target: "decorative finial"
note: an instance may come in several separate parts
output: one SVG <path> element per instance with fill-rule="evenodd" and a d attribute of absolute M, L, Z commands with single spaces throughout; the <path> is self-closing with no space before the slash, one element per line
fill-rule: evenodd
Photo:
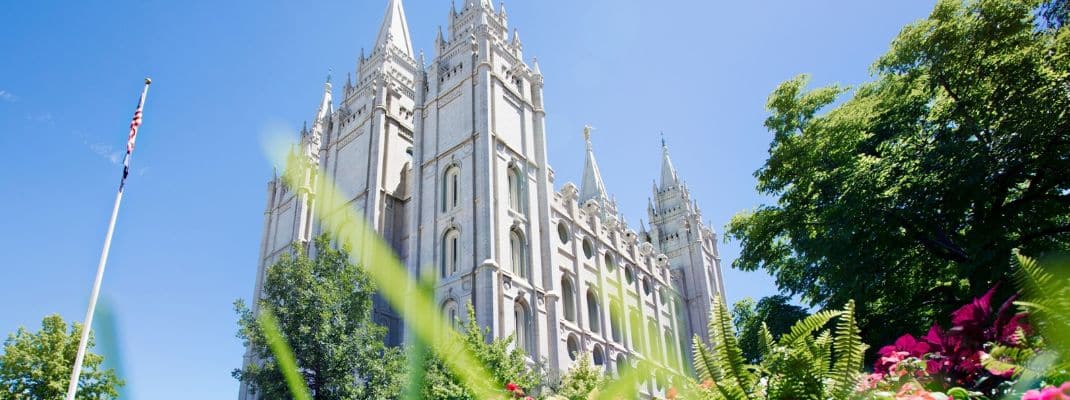
<path fill-rule="evenodd" d="M 329 67 L 328 72 L 326 79 L 326 83 L 331 83 L 332 74 L 334 69 Z"/>
<path fill-rule="evenodd" d="M 150 85 L 152 82 L 151 78 L 147 77 L 145 79 L 145 83 L 146 85 Z"/>
<path fill-rule="evenodd" d="M 661 143 L 663 147 L 667 147 L 666 142 L 663 131 L 660 131 L 661 141 Z"/>
<path fill-rule="evenodd" d="M 584 137 L 585 141 L 590 142 L 590 134 L 591 132 L 594 128 L 589 125 L 585 125 L 584 128 Z"/>

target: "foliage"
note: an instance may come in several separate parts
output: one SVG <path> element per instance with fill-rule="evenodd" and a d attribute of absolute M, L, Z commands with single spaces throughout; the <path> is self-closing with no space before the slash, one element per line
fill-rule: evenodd
<path fill-rule="evenodd" d="M 1058 258 L 1043 263 L 1019 254 L 1017 257 L 1020 268 L 1016 272 L 1016 281 L 1023 294 L 1022 300 L 1015 303 L 1029 312 L 1029 317 L 1041 337 L 1041 342 L 1035 346 L 1014 346 L 998 342 L 991 350 L 991 355 L 984 360 L 984 365 L 988 368 L 1014 371 L 1016 377 L 1025 380 L 1039 380 L 1050 383 L 1070 381 L 1070 259 Z"/>
<path fill-rule="evenodd" d="M 777 399 L 844 399 L 854 393 L 866 346 L 862 342 L 859 330 L 854 318 L 854 302 L 848 302 L 843 311 L 822 311 L 798 321 L 791 329 L 775 341 L 766 326 L 761 329 L 762 360 L 759 365 L 747 364 L 743 357 L 726 307 L 721 299 L 716 298 L 711 312 L 710 333 L 712 348 L 706 346 L 696 337 L 693 344 L 694 366 L 702 383 L 688 390 L 695 391 L 697 397 L 712 399 L 743 399 L 754 398 Z M 833 319 L 837 320 L 833 328 L 824 329 Z"/>
<path fill-rule="evenodd" d="M 3 353 L 0 357 L 0 399 L 59 399 L 64 397 L 68 387 L 82 328 L 78 323 L 71 324 L 69 332 L 67 323 L 57 314 L 44 317 L 41 331 L 33 333 L 21 327 L 5 341 Z M 103 357 L 87 351 L 83 360 L 83 370 L 79 379 L 79 389 L 76 399 L 118 399 L 118 388 L 124 385 L 112 369 L 102 369 Z M 92 332 L 86 349 L 94 347 Z"/>
<path fill-rule="evenodd" d="M 424 385 L 421 399 L 477 399 L 476 391 L 464 384 L 456 372 L 448 368 L 443 359 L 461 351 L 466 351 L 473 355 L 474 359 L 492 373 L 492 381 L 487 384 L 494 388 L 501 388 L 511 385 L 520 390 L 530 392 L 534 391 L 544 379 L 540 369 L 528 365 L 527 356 L 523 350 L 513 346 L 513 336 L 495 339 L 488 343 L 485 339 L 487 332 L 477 324 L 473 307 L 469 304 L 467 308 L 467 321 L 463 324 L 462 341 L 463 349 L 437 346 L 427 355 L 424 365 Z"/>
<path fill-rule="evenodd" d="M 607 378 L 602 368 L 594 367 L 590 361 L 591 355 L 585 352 L 577 355 L 577 361 L 562 378 L 559 387 L 557 391 L 557 395 L 568 400 L 586 400 L 594 392 L 604 386 L 607 382 Z"/>
<path fill-rule="evenodd" d="M 759 361 L 761 353 L 760 345 L 762 324 L 765 324 L 770 334 L 776 339 L 790 331 L 793 324 L 809 315 L 808 311 L 804 308 L 790 304 L 790 297 L 782 295 L 766 296 L 756 303 L 751 298 L 745 298 L 735 303 L 732 308 L 733 321 L 738 330 L 740 345 L 745 359 L 752 364 Z"/>
<path fill-rule="evenodd" d="M 385 329 L 371 321 L 372 301 L 375 286 L 363 268 L 349 262 L 345 251 L 332 248 L 326 234 L 315 239 L 316 256 L 311 258 L 301 245 L 294 245 L 294 256 L 286 256 L 266 270 L 261 298 L 258 304 L 260 312 L 268 311 L 275 317 L 281 335 L 292 347 L 301 376 L 314 399 L 378 399 L 399 397 L 402 388 L 404 361 L 400 349 L 384 346 Z M 246 341 L 248 349 L 256 362 L 233 372 L 235 378 L 247 383 L 264 398 L 290 398 L 289 390 L 278 362 L 269 345 L 265 330 L 252 312 L 239 300 L 234 304 L 239 315 L 239 336 Z"/>
<path fill-rule="evenodd" d="M 744 270 L 765 269 L 776 277 L 779 288 L 790 294 L 799 294 L 812 305 L 858 302 L 860 322 L 869 342 L 888 343 L 892 332 L 916 331 L 1010 275 L 1006 265 L 1014 247 L 1031 254 L 1070 249 L 1070 155 L 1070 29 L 1035 29 L 1039 0 L 939 0 L 929 17 L 904 28 L 874 68 L 875 79 L 841 99 L 846 89 L 836 85 L 807 91 L 805 75 L 781 84 L 769 97 L 770 116 L 764 124 L 773 134 L 767 161 L 756 173 L 760 193 L 777 197 L 778 202 L 736 215 L 729 224 L 727 238 L 741 240 L 742 251 L 734 266 Z"/>

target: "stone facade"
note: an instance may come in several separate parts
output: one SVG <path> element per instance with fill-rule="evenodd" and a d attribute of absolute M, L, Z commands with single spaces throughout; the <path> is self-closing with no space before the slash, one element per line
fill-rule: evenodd
<path fill-rule="evenodd" d="M 681 373 L 689 368 L 690 339 L 694 334 L 708 340 L 706 330 L 710 301 L 724 291 L 714 231 L 702 223 L 700 210 L 677 175 L 663 142 L 661 180 L 655 184 L 648 212 L 650 229 L 631 230 L 604 187 L 586 128 L 586 165 L 580 187 L 567 182 L 557 191 L 547 155 L 542 76 L 537 61 L 525 62 L 519 33 L 510 30 L 504 5 L 495 9 L 488 0 L 470 0 L 448 11 L 447 30 L 438 32 L 433 59 L 414 55 L 401 0 L 390 0 L 374 47 L 368 55 L 362 50 L 355 82 L 348 78 L 335 110 L 331 82 L 327 83 L 311 128 L 303 128 L 288 164 L 304 163 L 323 169 L 347 200 L 343 205 L 315 201 L 316 176 L 305 176 L 306 185 L 291 189 L 277 176 L 268 183 L 268 194 L 255 294 L 260 295 L 264 269 L 290 250 L 291 242 L 308 242 L 320 229 L 313 217 L 314 206 L 333 212 L 353 208 L 392 245 L 414 276 L 436 276 L 436 297 L 445 315 L 464 318 L 464 304 L 473 303 L 477 321 L 497 338 L 513 334 L 534 360 L 545 362 L 552 380 L 571 365 L 578 351 L 590 352 L 596 364 L 615 374 L 624 364 L 644 357 Z M 390 344 L 402 343 L 405 327 L 395 312 L 377 298 L 375 319 L 390 329 Z M 643 393 L 654 395 L 664 391 L 664 379 L 652 376 Z M 243 384 L 241 398 L 251 398 Z"/>

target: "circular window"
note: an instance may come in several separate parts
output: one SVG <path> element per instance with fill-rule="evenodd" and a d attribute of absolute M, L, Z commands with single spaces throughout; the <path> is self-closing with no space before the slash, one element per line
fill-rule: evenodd
<path fill-rule="evenodd" d="M 604 261 L 606 269 L 610 272 L 614 272 L 616 267 L 613 257 L 610 253 L 607 252 L 604 257 Z"/>
<path fill-rule="evenodd" d="M 569 241 L 569 232 L 567 228 L 564 223 L 558 222 L 557 229 L 560 241 L 564 244 L 567 244 Z"/>
<path fill-rule="evenodd" d="M 631 267 L 626 267 L 625 270 L 625 274 L 626 280 L 629 285 L 634 283 L 634 275 L 633 271 Z"/>
<path fill-rule="evenodd" d="M 578 354 L 579 348 L 579 343 L 578 339 L 575 334 L 570 334 L 567 339 L 566 343 L 568 354 L 571 360 L 576 360 Z"/>
<path fill-rule="evenodd" d="M 649 296 L 652 292 L 652 285 L 649 277 L 644 277 L 642 284 L 644 293 Z"/>
<path fill-rule="evenodd" d="M 589 239 L 584 239 L 582 245 L 582 249 L 585 257 L 589 259 L 593 257 L 594 253 L 593 245 Z"/>

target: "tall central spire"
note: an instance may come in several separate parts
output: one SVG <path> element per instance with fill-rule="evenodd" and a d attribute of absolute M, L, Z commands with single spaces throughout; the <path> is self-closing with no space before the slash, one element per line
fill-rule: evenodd
<path fill-rule="evenodd" d="M 394 46 L 410 57 L 413 57 L 413 53 L 410 36 L 402 3 L 402 0 L 389 0 L 385 15 L 375 43 L 376 48 L 381 48 L 390 46 Z"/>
<path fill-rule="evenodd" d="M 664 189 L 668 187 L 678 185 L 678 176 L 676 171 L 672 164 L 669 154 L 669 151 L 663 135 L 662 136 L 661 142 L 662 144 L 663 156 L 661 168 L 661 177 L 660 188 Z"/>
<path fill-rule="evenodd" d="M 579 199 L 581 203 L 591 199 L 603 201 L 607 199 L 606 191 L 600 173 L 593 151 L 593 146 L 590 137 L 590 131 L 593 129 L 589 126 L 584 126 L 584 136 L 586 144 L 586 157 L 583 177 L 580 188 Z"/>

